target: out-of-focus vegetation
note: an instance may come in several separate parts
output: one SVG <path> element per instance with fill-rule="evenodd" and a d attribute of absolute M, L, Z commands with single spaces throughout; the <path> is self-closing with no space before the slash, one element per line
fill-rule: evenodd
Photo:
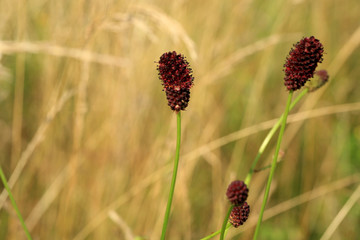
<path fill-rule="evenodd" d="M 283 83 L 283 64 L 290 49 L 301 37 L 313 35 L 323 43 L 326 53 L 319 69 L 328 69 L 331 81 L 319 90 L 306 96 L 293 111 L 283 141 L 282 160 L 277 169 L 259 239 L 319 239 L 345 205 L 346 215 L 334 230 L 333 239 L 359 239 L 360 207 L 346 204 L 359 185 L 360 153 L 360 25 L 359 0 L 225 1 L 134 1 L 96 0 L 90 1 L 0 0 L 0 163 L 13 188 L 14 195 L 34 239 L 133 239 L 138 236 L 147 239 L 159 239 L 167 198 L 175 147 L 176 119 L 168 106 L 157 75 L 155 63 L 163 52 L 173 50 L 184 53 L 193 68 L 195 79 L 189 106 L 183 114 L 183 131 L 179 173 L 168 231 L 168 239 L 199 239 L 219 229 L 228 205 L 225 195 L 227 185 L 234 179 L 244 179 L 270 124 L 262 123 L 280 116 L 285 106 L 287 92 Z M 250 218 L 243 227 L 229 230 L 228 238 L 250 239 L 254 231 L 268 170 L 253 175 L 248 202 L 252 210 Z M 23 239 L 24 235 L 10 202 L 2 192 L 0 199 L 0 239 Z M 258 167 L 269 165 L 276 142 L 273 138 Z"/>

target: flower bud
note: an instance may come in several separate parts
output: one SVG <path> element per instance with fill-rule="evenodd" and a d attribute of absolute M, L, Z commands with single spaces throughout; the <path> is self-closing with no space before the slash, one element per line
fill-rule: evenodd
<path fill-rule="evenodd" d="M 329 78 L 328 72 L 325 70 L 319 70 L 314 73 L 317 78 L 311 81 L 313 83 L 308 86 L 309 90 L 309 92 L 313 92 L 320 88 L 327 83 L 327 82 Z"/>

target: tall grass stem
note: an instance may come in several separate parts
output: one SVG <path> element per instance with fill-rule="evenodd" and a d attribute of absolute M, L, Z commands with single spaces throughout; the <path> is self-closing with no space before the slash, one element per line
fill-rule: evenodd
<path fill-rule="evenodd" d="M 253 240 L 256 240 L 258 236 L 263 215 L 268 198 L 270 190 L 272 179 L 276 168 L 277 160 L 281 144 L 285 129 L 287 117 L 290 109 L 291 99 L 292 99 L 293 91 L 290 91 L 287 102 L 284 114 L 283 113 L 282 123 L 276 147 L 275 153 L 273 158 L 272 165 L 268 179 L 268 181 L 266 187 L 263 201 L 259 215 L 258 222 L 255 231 L 254 235 Z"/>
<path fill-rule="evenodd" d="M 163 225 L 162 231 L 161 240 L 164 240 L 165 238 L 167 226 L 168 224 L 171 207 L 175 186 L 177 174 L 179 159 L 180 152 L 181 132 L 181 112 L 180 110 L 177 114 L 177 136 L 176 151 L 174 165 L 172 178 L 169 195 Z"/>
<path fill-rule="evenodd" d="M 225 231 L 228 221 L 229 217 L 234 206 L 233 203 L 229 208 L 224 220 L 223 223 L 221 230 L 220 236 L 220 240 L 223 240 L 224 239 Z"/>
<path fill-rule="evenodd" d="M 263 141 L 253 162 L 248 174 L 247 175 L 245 179 L 245 184 L 249 186 L 250 183 L 253 175 L 254 174 L 257 163 L 260 158 L 268 145 L 270 141 L 280 126 L 283 121 L 284 116 L 284 112 L 269 132 Z M 293 109 L 298 102 L 308 93 L 309 89 L 305 88 L 291 103 L 289 111 Z M 221 233 L 222 229 L 219 230 L 201 239 L 202 240 L 207 240 Z M 229 224 L 226 227 L 226 229 L 230 228 L 231 224 L 227 223 Z M 270 168 L 272 165 L 271 163 Z"/>
<path fill-rule="evenodd" d="M 1 167 L 0 168 L 0 176 L 4 186 L 7 192 L 13 207 L 14 208 L 23 229 L 24 230 L 28 240 L 32 240 L 31 236 L 28 229 L 20 212 L 18 208 L 16 203 L 9 186 L 4 173 Z"/>
<path fill-rule="evenodd" d="M 280 125 L 283 121 L 284 116 L 284 112 L 277 122 L 272 128 L 267 135 L 263 141 L 253 162 L 249 171 L 249 172 L 244 181 L 246 185 L 249 185 L 254 172 L 258 161 L 265 150 L 270 141 L 280 126 Z M 308 93 L 309 89 L 305 88 L 291 103 L 289 111 L 293 109 L 296 104 Z"/>

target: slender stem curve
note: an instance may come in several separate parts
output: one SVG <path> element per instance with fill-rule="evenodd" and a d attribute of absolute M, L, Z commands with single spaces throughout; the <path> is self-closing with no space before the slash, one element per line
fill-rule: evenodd
<path fill-rule="evenodd" d="M 247 175 L 245 180 L 245 184 L 249 185 L 250 183 L 258 161 L 265 150 L 271 139 L 276 132 L 279 128 L 282 122 L 283 122 L 284 114 L 282 114 L 275 125 L 274 125 L 265 138 L 262 143 L 254 160 L 248 174 Z M 305 88 L 291 103 L 289 111 L 293 109 L 298 102 L 309 92 L 309 88 Z M 221 233 L 221 229 L 201 239 L 202 240 L 207 240 L 212 238 Z M 228 229 L 232 226 L 229 222 L 226 227 L 226 229 Z"/>
<path fill-rule="evenodd" d="M 245 180 L 245 184 L 249 185 L 258 161 L 265 150 L 271 139 L 278 129 L 283 120 L 284 116 L 284 112 L 275 125 L 274 125 L 265 138 L 262 143 L 255 158 L 247 175 Z M 293 109 L 296 104 L 308 93 L 309 89 L 307 88 L 306 88 L 297 96 L 295 100 L 291 103 L 289 111 Z"/>
<path fill-rule="evenodd" d="M 169 195 L 164 220 L 162 231 L 161 240 L 164 240 L 165 238 L 167 226 L 168 224 L 171 207 L 175 186 L 177 174 L 179 159 L 180 152 L 181 132 L 181 113 L 180 110 L 177 114 L 177 136 L 176 151 L 174 165 L 172 178 Z"/>
<path fill-rule="evenodd" d="M 220 240 L 223 240 L 224 239 L 225 231 L 228 221 L 229 217 L 234 206 L 235 205 L 231 205 L 229 208 L 227 213 L 224 219 L 223 224 L 221 230 L 220 236 Z"/>
<path fill-rule="evenodd" d="M 284 114 L 283 115 L 282 123 L 276 147 L 275 153 L 273 158 L 272 165 L 268 179 L 268 181 L 266 187 L 263 201 L 259 215 L 258 222 L 255 231 L 254 235 L 253 240 L 256 240 L 258 236 L 263 215 L 268 198 L 271 184 L 274 173 L 275 172 L 278 155 L 284 133 L 287 117 L 290 109 L 291 99 L 292 99 L 293 91 L 290 91 L 288 98 L 287 103 Z"/>
<path fill-rule="evenodd" d="M 264 139 L 255 158 L 245 179 L 245 184 L 249 186 L 251 179 L 253 175 L 258 161 L 265 150 L 271 139 L 279 128 L 284 118 L 284 113 L 283 113 Z M 289 111 L 293 109 L 298 102 L 309 92 L 309 88 L 305 88 L 291 103 Z M 221 229 L 201 239 L 202 240 L 207 240 L 212 238 L 221 233 Z M 232 226 L 229 222 L 226 227 L 226 229 L 228 229 Z"/>
<path fill-rule="evenodd" d="M 212 238 L 221 233 L 221 230 L 219 230 L 205 237 L 200 239 L 201 240 L 208 240 Z M 226 228 L 225 230 L 227 231 L 232 225 L 229 223 L 227 223 Z"/>
<path fill-rule="evenodd" d="M 18 217 L 22 227 L 25 232 L 26 235 L 28 240 L 32 240 L 31 236 L 27 227 L 20 212 L 18 208 L 15 200 L 13 196 L 7 181 L 4 173 L 3 172 L 2 168 L 0 166 L 0 176 L 2 181 L 5 188 L 8 193 L 9 198 L 16 213 Z"/>

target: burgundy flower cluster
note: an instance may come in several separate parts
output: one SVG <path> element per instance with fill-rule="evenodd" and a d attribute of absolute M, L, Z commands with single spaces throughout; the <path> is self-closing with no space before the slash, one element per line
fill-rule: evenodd
<path fill-rule="evenodd" d="M 184 56 L 173 51 L 164 53 L 160 58 L 157 69 L 159 72 L 159 77 L 165 90 L 168 103 L 171 109 L 177 112 L 181 110 L 185 110 L 188 105 L 190 98 L 190 89 L 193 85 L 192 70 Z"/>
<path fill-rule="evenodd" d="M 246 201 L 248 196 L 249 191 L 246 185 L 243 181 L 236 180 L 231 183 L 228 187 L 226 194 L 229 200 L 234 206 L 230 215 L 229 220 L 230 222 L 235 228 L 239 226 L 244 224 L 244 223 L 248 218 L 250 211 L 250 207 Z"/>
<path fill-rule="evenodd" d="M 300 40 L 289 53 L 289 54 L 284 65 L 285 69 L 284 70 L 285 74 L 284 83 L 288 90 L 294 91 L 301 88 L 313 75 L 318 64 L 322 62 L 323 52 L 324 52 L 323 47 L 319 40 L 312 36 L 310 37 L 306 37 Z"/>
<path fill-rule="evenodd" d="M 244 202 L 243 205 L 239 206 L 234 206 L 230 215 L 229 218 L 230 223 L 236 228 L 244 224 L 244 223 L 248 218 L 250 211 L 250 206 L 246 203 L 248 202 Z"/>
<path fill-rule="evenodd" d="M 235 180 L 237 181 L 234 181 L 229 185 L 226 193 L 227 197 L 232 204 L 236 205 L 240 205 L 245 202 L 248 196 L 248 191 L 249 191 L 246 185 L 243 181 Z"/>

